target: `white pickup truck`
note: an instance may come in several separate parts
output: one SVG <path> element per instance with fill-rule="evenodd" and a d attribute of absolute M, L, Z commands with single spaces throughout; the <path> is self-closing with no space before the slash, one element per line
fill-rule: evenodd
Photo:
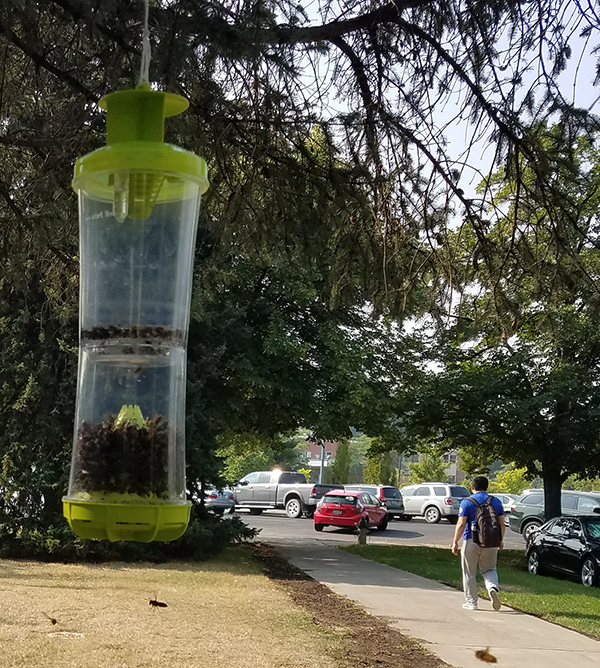
<path fill-rule="evenodd" d="M 243 508 L 249 509 L 251 514 L 257 515 L 268 509 L 285 509 L 287 516 L 293 518 L 299 518 L 304 514 L 311 518 L 318 502 L 326 492 L 332 489 L 343 489 L 343 485 L 334 485 L 315 483 L 307 483 L 303 473 L 283 471 L 276 469 L 271 471 L 253 472 L 243 477 L 233 488 L 236 509 Z"/>

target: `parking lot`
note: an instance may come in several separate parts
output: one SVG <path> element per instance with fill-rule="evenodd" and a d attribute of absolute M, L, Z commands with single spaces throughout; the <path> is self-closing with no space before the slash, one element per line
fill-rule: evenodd
<path fill-rule="evenodd" d="M 257 516 L 251 515 L 246 511 L 239 511 L 239 515 L 251 527 L 261 529 L 260 538 L 266 541 L 270 539 L 292 539 L 315 538 L 336 543 L 356 543 L 356 536 L 347 530 L 328 527 L 321 533 L 315 532 L 311 518 L 291 519 L 286 516 L 284 511 L 268 510 Z M 444 519 L 437 524 L 429 524 L 422 518 L 415 518 L 410 521 L 391 521 L 386 532 L 372 531 L 368 541 L 386 544 L 425 545 L 449 547 L 453 537 L 454 527 Z M 505 549 L 525 549 L 525 542 L 521 536 L 507 528 L 505 534 Z"/>

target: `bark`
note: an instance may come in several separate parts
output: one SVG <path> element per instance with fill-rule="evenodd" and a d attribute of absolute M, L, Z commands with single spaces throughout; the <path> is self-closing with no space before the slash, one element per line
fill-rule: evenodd
<path fill-rule="evenodd" d="M 560 467 L 542 462 L 543 474 L 542 472 L 544 490 L 545 516 L 546 520 L 562 515 L 561 496 L 562 480 Z"/>

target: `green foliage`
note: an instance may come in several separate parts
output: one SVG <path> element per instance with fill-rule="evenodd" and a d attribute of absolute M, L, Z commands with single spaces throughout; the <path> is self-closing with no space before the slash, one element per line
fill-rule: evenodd
<path fill-rule="evenodd" d="M 309 468 L 299 468 L 298 471 L 304 475 L 307 483 L 309 483 L 312 475 L 312 470 Z"/>
<path fill-rule="evenodd" d="M 490 481 L 489 490 L 491 493 L 496 492 L 503 492 L 513 494 L 521 494 L 523 490 L 531 486 L 532 476 L 527 474 L 527 468 L 517 468 L 512 464 L 504 467 L 501 471 L 497 473 L 494 479 Z"/>
<path fill-rule="evenodd" d="M 366 483 L 372 484 L 397 485 L 397 471 L 392 465 L 393 453 L 389 451 L 382 452 L 370 451 L 367 457 L 362 480 Z"/>
<path fill-rule="evenodd" d="M 560 487 L 570 475 L 594 477 L 600 473 L 600 336 L 598 330 L 600 263 L 598 215 L 600 175 L 598 153 L 587 134 L 578 136 L 562 122 L 550 127 L 540 122 L 527 129 L 528 136 L 544 154 L 541 162 L 520 154 L 515 162 L 483 182 L 481 192 L 489 192 L 502 215 L 478 234 L 457 234 L 448 239 L 453 252 L 461 256 L 463 290 L 455 310 L 456 324 L 440 333 L 431 351 L 441 373 L 422 372 L 421 384 L 404 398 L 410 421 L 421 426 L 410 431 L 422 438 L 445 439 L 459 449 L 469 471 L 484 470 L 495 460 L 514 461 L 517 468 L 526 468 L 528 478 L 543 476 L 547 518 L 560 514 Z"/>
<path fill-rule="evenodd" d="M 305 436 L 296 436 L 285 438 L 278 437 L 266 438 L 257 433 L 241 433 L 227 432 L 219 437 L 220 447 L 216 452 L 223 462 L 222 477 L 230 483 L 236 482 L 250 472 L 268 470 L 277 467 L 283 470 L 298 471 L 306 461 L 306 457 L 302 447 L 305 443 Z"/>
<path fill-rule="evenodd" d="M 418 462 L 411 462 L 408 464 L 410 479 L 410 483 L 418 483 L 428 481 L 434 481 L 445 482 L 447 478 L 446 470 L 447 464 L 442 457 L 433 453 L 422 453 Z"/>
<path fill-rule="evenodd" d="M 66 524 L 46 527 L 17 527 L 11 523 L 0 523 L 0 557 L 5 558 L 22 558 L 64 562 L 81 561 L 101 562 L 106 561 L 142 561 L 163 562 L 171 558 L 197 560 L 206 560 L 232 543 L 237 543 L 253 539 L 257 532 L 246 525 L 237 517 L 221 520 L 205 512 L 196 507 L 187 530 L 181 538 L 170 543 L 139 543 L 99 541 L 86 540 L 76 537 Z"/>
<path fill-rule="evenodd" d="M 363 482 L 370 484 L 379 484 L 381 475 L 381 454 L 373 454 L 367 456 L 366 464 L 364 469 L 363 478 Z"/>
<path fill-rule="evenodd" d="M 372 439 L 365 434 L 361 434 L 360 436 L 355 436 L 349 439 L 349 444 L 352 455 L 352 462 L 349 474 L 349 482 L 354 483 L 359 483 L 363 482 L 363 474 L 366 463 L 366 459 Z"/>
<path fill-rule="evenodd" d="M 424 3 L 401 14 L 391 2 L 374 14 L 372 2 L 328 5 L 323 26 L 313 26 L 307 8 L 295 2 L 222 2 L 212 5 L 177 0 L 150 3 L 153 50 L 150 79 L 157 89 L 185 91 L 191 111 L 167 123 L 166 139 L 207 157 L 212 186 L 203 198 L 188 346 L 187 458 L 189 490 L 198 495 L 204 483 L 222 481 L 219 446 L 231 461 L 228 479 L 282 458 L 281 438 L 303 424 L 324 440 L 349 438 L 351 425 L 401 453 L 407 446 L 395 419 L 421 412 L 420 397 L 399 408 L 398 388 L 418 388 L 420 375 L 410 364 L 422 364 L 427 346 L 410 348 L 399 333 L 404 319 L 430 312 L 435 322 L 447 322 L 448 303 L 461 303 L 454 340 L 504 341 L 518 329 L 550 332 L 554 325 L 543 294 L 589 306 L 590 323 L 598 311 L 596 222 L 598 173 L 591 133 L 595 118 L 565 102 L 555 80 L 569 62 L 569 32 L 562 29 L 562 3 L 552 0 L 544 13 L 522 0 L 506 4 Z M 95 103 L 101 95 L 136 83 L 141 11 L 139 3 L 87 3 L 5 0 L 0 7 L 2 70 L 0 86 L 0 237 L 0 418 L 1 485 L 6 510 L 14 521 L 56 524 L 67 482 L 76 371 L 78 274 L 76 201 L 70 188 L 73 162 L 102 144 L 105 120 Z M 457 170 L 434 115 L 466 80 L 472 83 L 456 112 L 457 120 L 477 124 L 473 137 L 494 137 L 490 153 L 506 165 L 482 187 L 496 201 L 486 214 L 459 188 L 463 157 Z M 552 378 L 555 399 L 583 380 L 566 355 L 566 367 Z M 481 420 L 456 441 L 492 447 L 490 435 L 474 437 Z M 536 427 L 535 410 L 550 410 L 550 391 L 542 403 L 516 412 Z M 521 64 L 548 72 L 524 90 Z M 332 116 L 326 99 L 335 98 L 353 111 Z M 231 434 L 243 440 L 248 453 L 230 449 Z M 432 82 L 441 82 L 437 104 L 429 104 Z M 355 77 L 322 76 L 322 72 L 345 72 L 349 62 Z M 542 119 L 560 117 L 560 126 L 548 130 Z M 464 287 L 476 284 L 486 293 L 480 299 Z M 514 62 L 510 79 L 495 76 Z M 550 67 L 538 62 L 548 53 L 556 55 Z M 567 419 L 555 425 L 557 438 L 566 429 Z M 530 447 L 526 438 L 516 438 L 517 448 Z M 455 213 L 462 226 L 447 225 Z M 516 92 L 525 103 L 515 110 Z M 501 51 L 488 48 L 504 39 Z"/>
<path fill-rule="evenodd" d="M 347 440 L 341 440 L 338 443 L 335 459 L 331 465 L 326 468 L 326 476 L 327 482 L 334 484 L 347 484 L 352 460 L 352 456 L 349 444 Z"/>
<path fill-rule="evenodd" d="M 393 452 L 389 451 L 381 454 L 381 461 L 380 484 L 389 485 L 395 485 L 397 477 L 396 469 L 392 465 Z"/>
<path fill-rule="evenodd" d="M 494 454 L 475 449 L 461 448 L 458 452 L 459 467 L 469 476 L 473 477 L 477 475 L 488 475 L 491 466 L 495 460 Z"/>
<path fill-rule="evenodd" d="M 563 484 L 563 488 L 581 491 L 600 491 L 600 477 L 588 478 L 576 475 L 572 475 L 567 478 Z"/>
<path fill-rule="evenodd" d="M 600 334 L 591 317 L 574 307 L 546 308 L 543 316 L 549 329 L 542 330 L 536 335 L 527 331 L 509 343 L 488 346 L 484 343 L 468 351 L 447 347 L 439 356 L 445 363 L 444 373 L 425 373 L 418 389 L 418 403 L 412 402 L 411 431 L 434 438 L 443 437 L 464 453 L 471 452 L 476 459 L 514 461 L 518 468 L 526 468 L 528 477 L 543 475 L 547 499 L 559 498 L 560 486 L 571 473 L 594 477 L 600 470 Z M 561 511 L 546 508 L 549 517 Z"/>
<path fill-rule="evenodd" d="M 223 435 L 220 440 L 222 444 L 217 453 L 224 461 L 222 476 L 230 483 L 236 482 L 249 473 L 254 471 L 269 470 L 274 467 L 274 456 L 273 449 L 268 445 L 256 434 L 235 434 L 229 433 Z"/>

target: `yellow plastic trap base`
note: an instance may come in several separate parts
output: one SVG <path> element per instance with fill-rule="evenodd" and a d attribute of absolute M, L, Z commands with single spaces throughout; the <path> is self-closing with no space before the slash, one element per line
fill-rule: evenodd
<path fill-rule="evenodd" d="M 167 542 L 179 538 L 185 531 L 189 523 L 191 503 L 171 505 L 167 504 L 124 504 L 68 500 L 63 497 L 63 513 L 76 536 L 87 539 L 107 539 L 111 541 L 128 541 L 143 542 L 160 541 Z"/>

